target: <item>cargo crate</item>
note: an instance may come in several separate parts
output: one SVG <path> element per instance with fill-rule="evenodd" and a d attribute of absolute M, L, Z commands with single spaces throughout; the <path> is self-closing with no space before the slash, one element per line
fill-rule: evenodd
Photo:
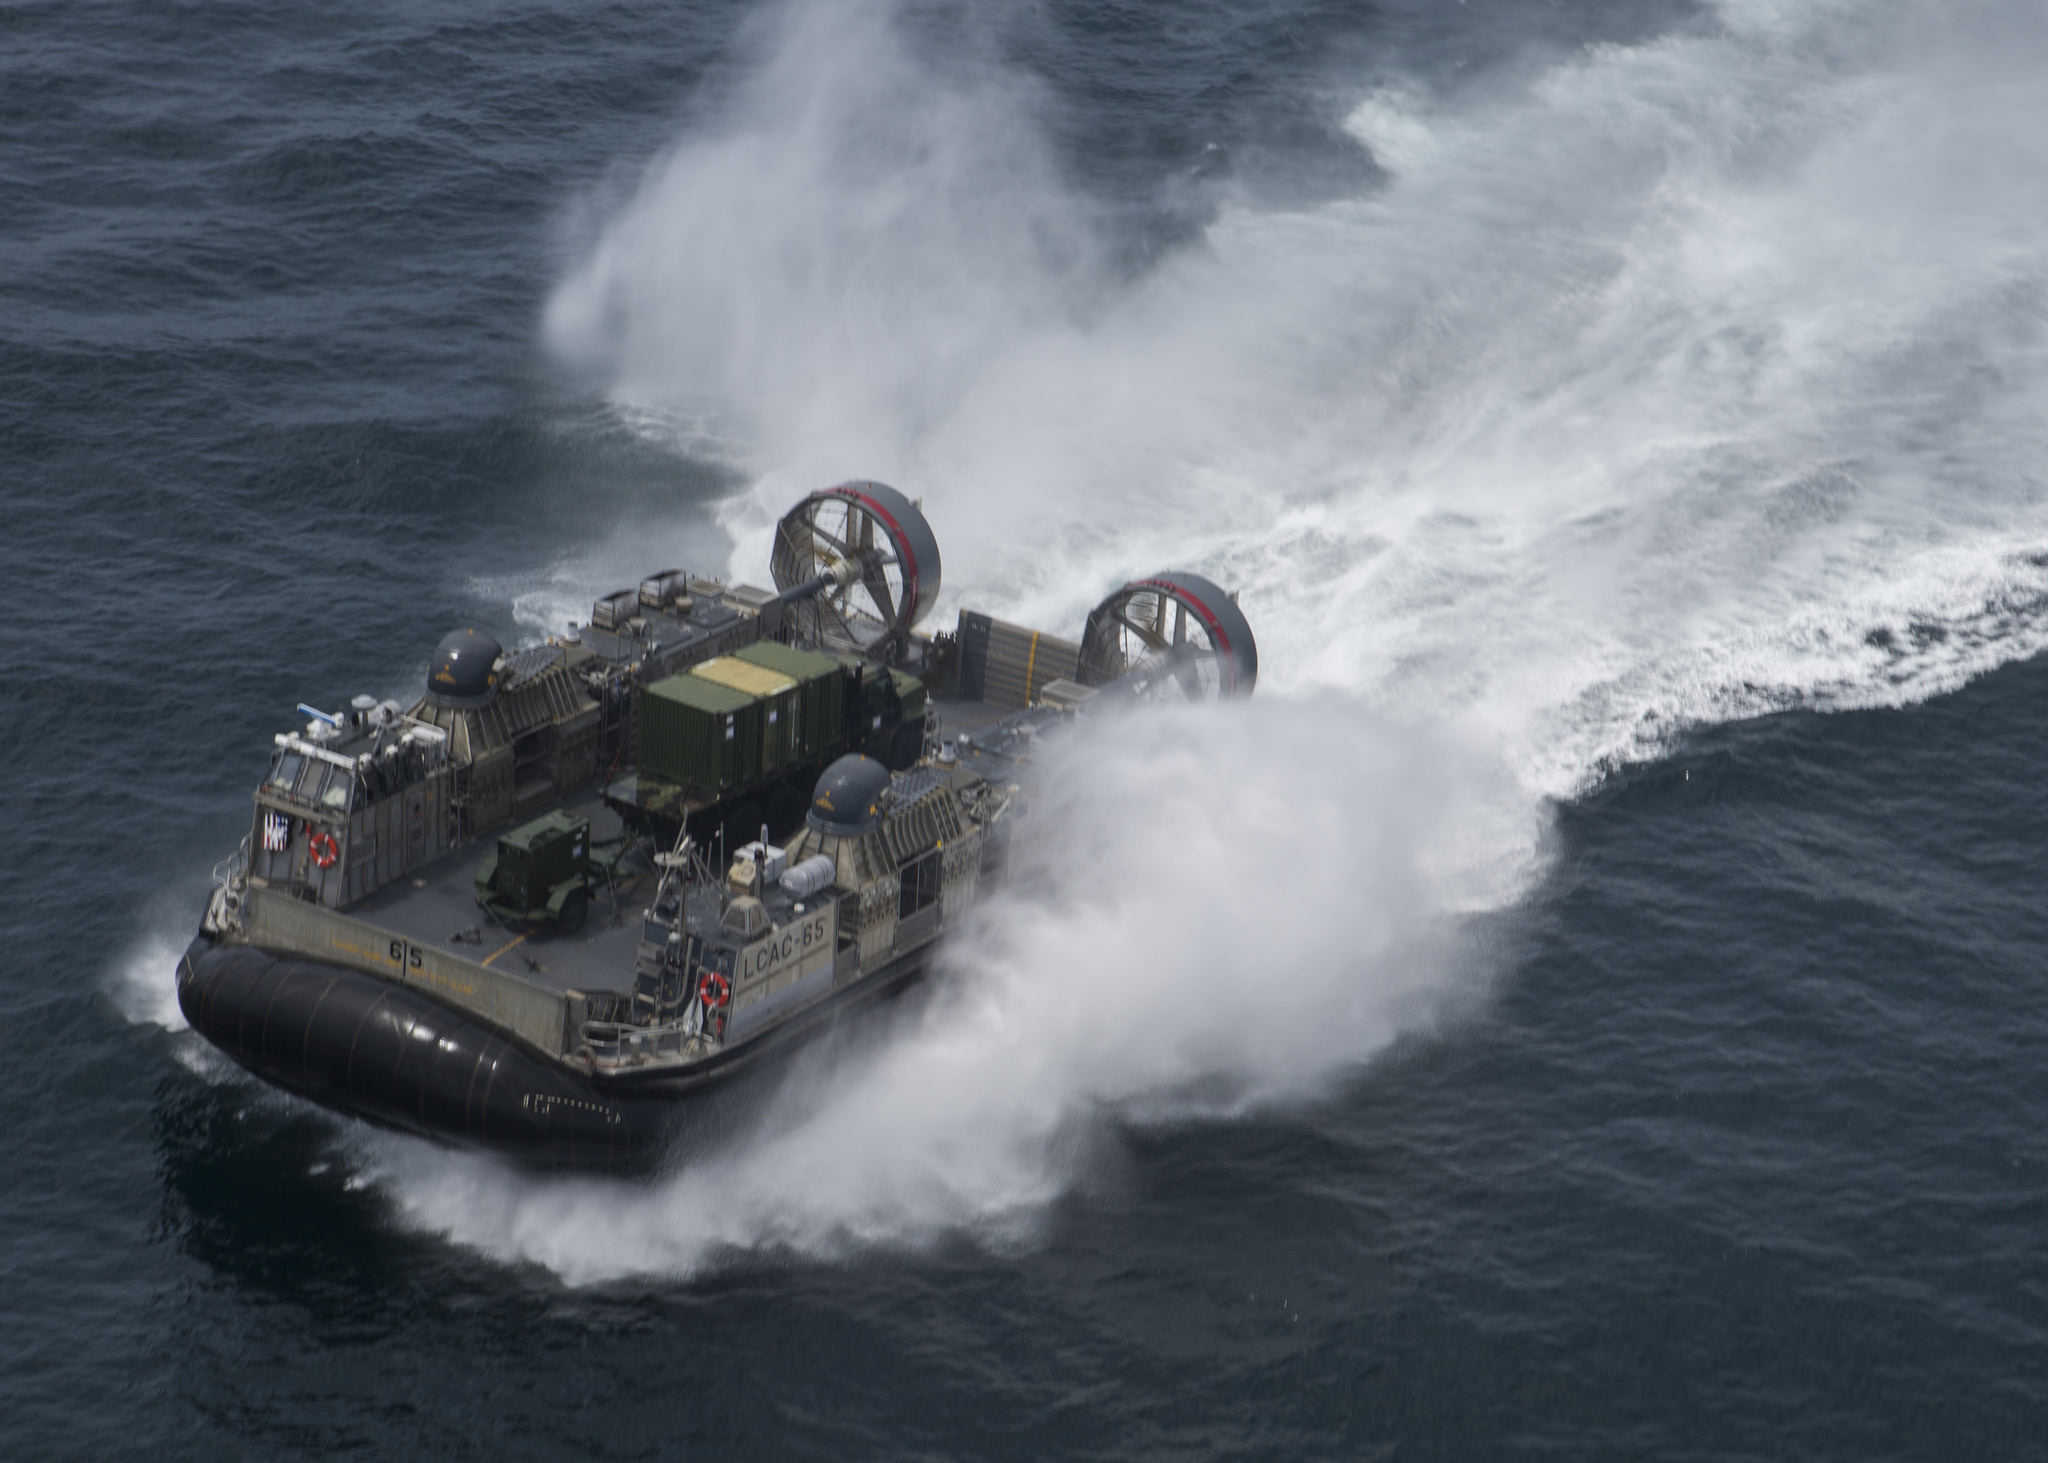
<path fill-rule="evenodd" d="M 764 640 L 737 651 L 734 657 L 785 675 L 796 683 L 798 692 L 793 722 L 786 731 L 788 760 L 795 763 L 821 754 L 839 743 L 845 734 L 845 714 L 849 671 L 836 658 Z"/>
<path fill-rule="evenodd" d="M 687 671 L 642 688 L 639 706 L 639 768 L 713 798 L 750 783 L 759 776 L 761 741 L 759 702 L 744 692 Z"/>
<path fill-rule="evenodd" d="M 758 744 L 756 770 L 759 776 L 770 777 L 780 772 L 791 760 L 790 734 L 796 718 L 799 689 L 795 680 L 781 672 L 734 655 L 705 661 L 690 673 L 751 697 L 757 709 Z"/>

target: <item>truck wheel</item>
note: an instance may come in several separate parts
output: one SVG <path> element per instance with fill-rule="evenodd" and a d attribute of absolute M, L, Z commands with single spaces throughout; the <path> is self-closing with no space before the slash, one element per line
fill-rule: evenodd
<path fill-rule="evenodd" d="M 587 896 L 582 890 L 571 892 L 564 900 L 557 921 L 557 929 L 563 934 L 574 934 L 582 929 L 587 916 Z"/>

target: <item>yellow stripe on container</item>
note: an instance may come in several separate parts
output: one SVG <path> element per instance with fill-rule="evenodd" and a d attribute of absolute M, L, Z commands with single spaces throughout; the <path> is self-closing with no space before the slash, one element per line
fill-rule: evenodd
<path fill-rule="evenodd" d="M 780 672 L 732 657 L 720 657 L 705 661 L 687 673 L 752 696 L 769 696 L 793 689 L 797 682 Z"/>

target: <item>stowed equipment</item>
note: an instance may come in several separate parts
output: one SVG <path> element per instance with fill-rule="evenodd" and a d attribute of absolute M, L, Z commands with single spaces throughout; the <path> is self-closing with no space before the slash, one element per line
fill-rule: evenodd
<path fill-rule="evenodd" d="M 621 851 L 592 849 L 589 821 L 558 809 L 498 837 L 496 851 L 485 858 L 474 879 L 477 903 L 498 920 L 513 927 L 548 926 L 565 935 L 579 931 L 586 920 L 590 896 L 597 885 L 608 883 Z"/>

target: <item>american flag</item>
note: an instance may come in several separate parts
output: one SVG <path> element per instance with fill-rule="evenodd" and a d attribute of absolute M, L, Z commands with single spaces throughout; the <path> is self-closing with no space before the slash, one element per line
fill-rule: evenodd
<path fill-rule="evenodd" d="M 288 847 L 291 833 L 291 818 L 275 812 L 265 812 L 262 840 L 264 850 L 272 852 L 282 852 Z"/>

